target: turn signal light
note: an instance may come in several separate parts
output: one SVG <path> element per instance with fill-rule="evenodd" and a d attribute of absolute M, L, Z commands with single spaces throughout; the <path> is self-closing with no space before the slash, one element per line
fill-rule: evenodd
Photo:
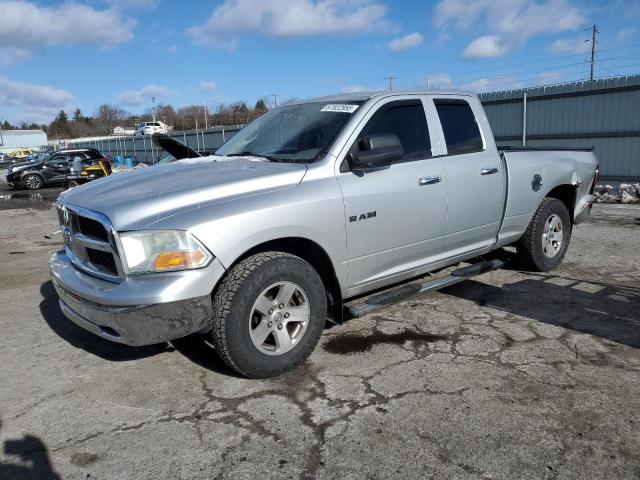
<path fill-rule="evenodd" d="M 158 255 L 154 263 L 155 268 L 158 270 L 170 270 L 193 267 L 199 266 L 204 261 L 206 257 L 204 253 L 198 250 L 192 250 L 188 251 L 184 251 L 164 252 Z"/>

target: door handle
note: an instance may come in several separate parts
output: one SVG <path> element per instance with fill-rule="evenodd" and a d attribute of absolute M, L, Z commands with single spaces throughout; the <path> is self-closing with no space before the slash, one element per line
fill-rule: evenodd
<path fill-rule="evenodd" d="M 438 176 L 429 176 L 427 177 L 423 177 L 419 178 L 419 185 L 422 186 L 435 184 L 440 182 L 441 178 Z"/>
<path fill-rule="evenodd" d="M 498 173 L 498 168 L 494 167 L 492 168 L 483 168 L 481 171 L 481 175 L 489 175 Z"/>

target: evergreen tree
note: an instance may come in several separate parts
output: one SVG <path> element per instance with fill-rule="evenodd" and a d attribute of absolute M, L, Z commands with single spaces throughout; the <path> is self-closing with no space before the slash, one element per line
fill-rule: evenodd
<path fill-rule="evenodd" d="M 259 99 L 256 103 L 254 109 L 255 111 L 259 112 L 263 112 L 267 110 L 266 104 L 264 99 Z"/>

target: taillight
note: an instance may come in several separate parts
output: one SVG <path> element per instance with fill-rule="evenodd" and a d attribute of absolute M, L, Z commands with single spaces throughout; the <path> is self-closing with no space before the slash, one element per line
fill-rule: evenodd
<path fill-rule="evenodd" d="M 593 182 L 590 190 L 590 194 L 593 194 L 599 178 L 599 163 L 596 167 Z"/>

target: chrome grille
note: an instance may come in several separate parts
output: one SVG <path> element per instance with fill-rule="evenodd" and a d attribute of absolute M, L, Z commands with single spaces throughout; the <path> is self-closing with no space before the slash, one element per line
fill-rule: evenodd
<path fill-rule="evenodd" d="M 87 273 L 102 279 L 118 282 L 124 275 L 111 223 L 107 217 L 97 212 L 73 206 L 67 206 L 59 203 L 57 206 L 66 252 L 75 267 Z"/>

